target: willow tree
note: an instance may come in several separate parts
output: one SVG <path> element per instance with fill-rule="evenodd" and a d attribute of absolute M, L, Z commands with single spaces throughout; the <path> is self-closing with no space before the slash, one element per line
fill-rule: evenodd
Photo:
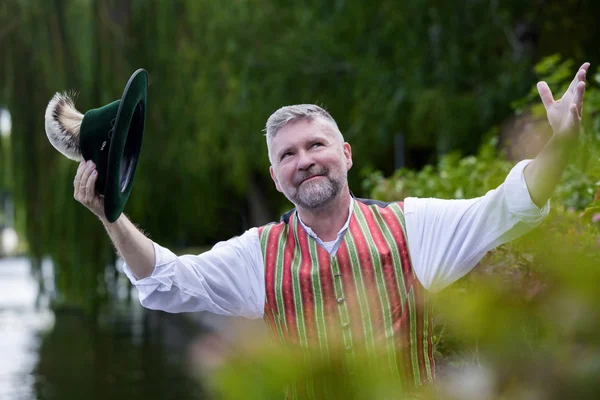
<path fill-rule="evenodd" d="M 17 206 L 17 219 L 27 240 L 34 271 L 39 271 L 42 259 L 49 255 L 54 263 L 56 294 L 54 305 L 76 307 L 95 313 L 106 291 L 102 276 L 105 266 L 111 262 L 112 252 L 101 227 L 93 217 L 74 202 L 72 184 L 77 165 L 56 152 L 49 143 L 44 132 L 44 113 L 47 103 L 54 92 L 74 88 L 79 88 L 78 106 L 83 110 L 119 95 L 111 78 L 102 83 L 102 77 L 117 75 L 119 63 L 99 62 L 95 61 L 113 52 L 107 48 L 114 41 L 93 41 L 104 33 L 103 25 L 94 23 L 102 9 L 100 3 L 64 2 L 35 2 L 7 1 L 2 4 L 4 17 L 16 22 L 4 31 L 2 41 L 6 56 L 1 66 L 5 84 L 1 93 L 11 113 L 13 124 L 11 139 L 14 180 L 13 189 Z"/>

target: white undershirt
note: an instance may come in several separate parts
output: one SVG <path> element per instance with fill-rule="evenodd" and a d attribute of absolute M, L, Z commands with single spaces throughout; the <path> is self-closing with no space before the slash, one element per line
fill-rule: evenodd
<path fill-rule="evenodd" d="M 352 214 L 354 207 L 354 199 L 352 196 L 349 205 L 349 213 L 347 219 L 345 223 L 338 232 L 335 240 L 327 242 L 323 242 L 310 227 L 305 224 L 300 217 L 299 213 L 297 213 L 298 219 L 300 223 L 307 233 L 322 247 L 332 256 L 336 254 L 343 240 L 344 235 L 350 224 Z"/>
<path fill-rule="evenodd" d="M 513 168 L 502 185 L 478 198 L 463 200 L 445 200 L 429 198 L 408 198 L 404 200 L 404 207 L 408 245 L 412 263 L 416 275 L 423 286 L 430 291 L 439 291 L 468 273 L 489 250 L 523 235 L 538 225 L 549 212 L 549 201 L 541 210 L 532 202 L 523 175 L 523 168 L 532 160 L 524 160 Z M 138 289 L 140 302 L 145 307 L 174 313 L 179 312 L 206 311 L 224 315 L 259 318 L 263 316 L 265 297 L 264 264 L 257 228 L 251 228 L 240 236 L 216 244 L 211 250 L 201 254 L 177 256 L 167 249 L 153 242 L 156 264 L 152 276 L 137 280 L 128 266 L 124 264 L 124 272 Z M 322 242 L 311 229 L 303 224 L 310 235 L 331 254 L 335 254 L 341 243 L 350 221 L 353 205 L 351 201 L 349 218 L 334 241 Z"/>
<path fill-rule="evenodd" d="M 336 241 L 335 240 L 333 241 L 323 242 L 323 247 L 332 255 L 336 254 L 335 253 L 333 250 L 334 246 L 336 245 Z M 338 246 L 339 248 L 339 245 Z"/>

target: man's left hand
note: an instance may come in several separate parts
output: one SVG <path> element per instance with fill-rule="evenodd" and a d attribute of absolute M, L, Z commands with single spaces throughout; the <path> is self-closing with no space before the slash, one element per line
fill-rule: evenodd
<path fill-rule="evenodd" d="M 586 62 L 581 66 L 567 90 L 559 100 L 554 100 L 552 93 L 547 83 L 542 81 L 537 84 L 537 88 L 547 113 L 548 120 L 553 130 L 554 138 L 574 143 L 577 139 L 581 124 L 583 99 L 586 83 L 586 76 L 590 63 Z"/>

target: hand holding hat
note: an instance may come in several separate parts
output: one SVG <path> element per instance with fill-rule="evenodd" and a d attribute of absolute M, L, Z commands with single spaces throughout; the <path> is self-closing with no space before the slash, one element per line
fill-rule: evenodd
<path fill-rule="evenodd" d="M 81 161 L 74 180 L 74 198 L 91 211 L 103 221 L 106 220 L 106 214 L 104 208 L 104 196 L 98 194 L 96 187 L 98 175 L 95 165 L 91 160 L 86 161 Z"/>
<path fill-rule="evenodd" d="M 81 190 L 86 189 L 86 198 L 95 190 L 100 195 L 104 195 L 103 202 L 104 214 L 109 222 L 115 222 L 122 212 L 131 192 L 133 180 L 140 153 L 144 129 L 147 97 L 148 73 L 141 68 L 130 77 L 121 99 L 99 108 L 90 110 L 83 115 L 75 108 L 73 100 L 66 94 L 56 93 L 48 105 L 45 116 L 46 133 L 52 145 L 65 156 L 76 161 L 91 160 L 95 166 L 96 176 L 93 168 L 86 169 L 82 164 L 77 172 L 82 184 Z M 95 182 L 95 187 L 85 187 L 89 182 Z"/>

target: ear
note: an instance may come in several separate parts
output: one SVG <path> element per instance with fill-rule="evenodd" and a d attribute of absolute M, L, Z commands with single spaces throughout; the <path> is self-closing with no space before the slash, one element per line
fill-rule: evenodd
<path fill-rule="evenodd" d="M 283 193 L 280 186 L 278 181 L 274 170 L 272 166 L 270 166 L 269 170 L 271 178 L 272 178 L 275 184 L 277 191 Z"/>
<path fill-rule="evenodd" d="M 345 142 L 343 145 L 343 149 L 344 155 L 346 159 L 346 166 L 347 170 L 350 170 L 353 165 L 352 156 L 352 152 L 351 147 L 349 143 Z"/>

